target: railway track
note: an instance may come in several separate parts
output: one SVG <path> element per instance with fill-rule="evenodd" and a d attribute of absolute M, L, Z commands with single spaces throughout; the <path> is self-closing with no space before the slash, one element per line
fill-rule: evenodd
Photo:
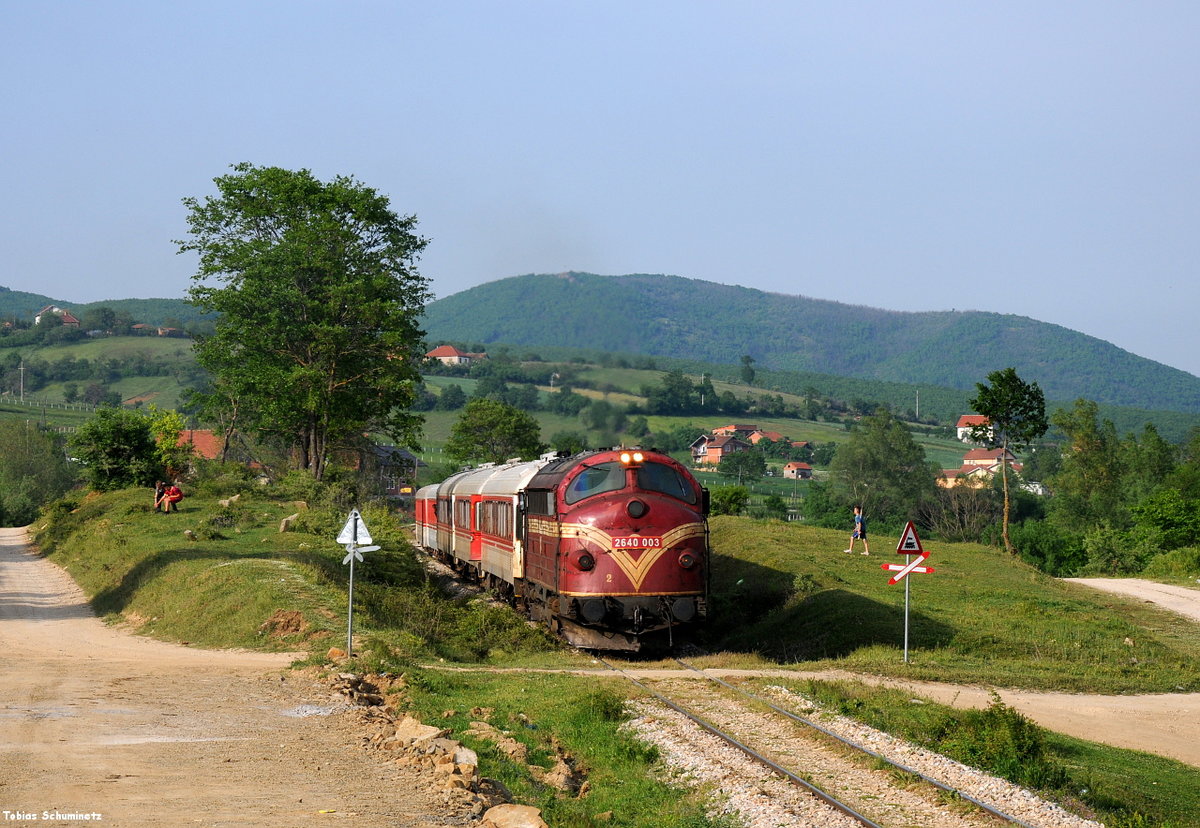
<path fill-rule="evenodd" d="M 692 767 L 708 761 L 723 768 L 696 771 L 714 773 L 714 780 L 744 775 L 718 787 L 761 793 L 775 811 L 747 821 L 752 825 L 860 826 L 942 828 L 1011 825 L 1033 828 L 1097 825 L 1053 807 L 1030 817 L 1027 806 L 1019 816 L 981 796 L 967 792 L 847 738 L 814 721 L 708 674 L 678 658 L 678 664 L 725 689 L 717 693 L 691 690 L 668 680 L 643 680 L 603 659 L 599 661 L 634 684 L 667 710 L 641 710 L 655 721 L 645 727 L 648 733 L 662 739 L 668 730 L 672 741 L 689 740 L 684 722 L 700 727 L 724 752 L 698 742 L 673 748 L 683 755 L 703 755 Z M 733 750 L 745 760 L 721 758 Z M 778 792 L 776 785 L 792 788 L 791 795 Z M 763 769 L 775 777 L 768 784 Z"/>

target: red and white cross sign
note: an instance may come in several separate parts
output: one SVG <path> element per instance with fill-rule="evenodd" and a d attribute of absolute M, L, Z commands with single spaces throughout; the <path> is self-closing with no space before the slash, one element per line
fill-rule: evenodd
<path fill-rule="evenodd" d="M 933 567 L 925 566 L 924 563 L 930 553 L 924 550 L 918 537 L 913 522 L 909 521 L 904 529 L 897 547 L 897 553 L 906 555 L 917 554 L 917 558 L 905 564 L 882 564 L 881 569 L 896 572 L 888 581 L 888 585 L 894 585 L 911 573 L 929 574 L 935 571 Z"/>

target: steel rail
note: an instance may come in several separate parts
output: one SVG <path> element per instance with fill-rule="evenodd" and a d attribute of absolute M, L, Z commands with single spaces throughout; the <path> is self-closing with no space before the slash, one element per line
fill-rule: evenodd
<path fill-rule="evenodd" d="M 597 660 L 613 671 L 619 673 L 629 681 L 660 702 L 679 713 L 702 728 L 783 777 L 795 785 L 802 788 L 834 809 L 851 817 L 869 828 L 884 828 L 877 823 L 836 798 L 744 744 L 731 735 L 721 730 L 697 714 L 686 709 L 652 689 L 624 670 L 610 663 L 602 657 L 596 656 Z"/>
<path fill-rule="evenodd" d="M 677 657 L 673 659 L 682 666 L 699 674 L 706 678 L 740 694 L 763 704 L 775 711 L 797 722 L 810 727 L 853 749 L 857 750 L 904 772 L 915 776 L 927 783 L 941 790 L 970 802 L 991 815 L 1022 828 L 1036 828 L 1018 818 L 1005 813 L 982 801 L 958 789 L 952 787 L 915 769 L 893 760 L 867 747 L 834 732 L 813 721 L 780 707 L 761 697 L 709 674 Z"/>

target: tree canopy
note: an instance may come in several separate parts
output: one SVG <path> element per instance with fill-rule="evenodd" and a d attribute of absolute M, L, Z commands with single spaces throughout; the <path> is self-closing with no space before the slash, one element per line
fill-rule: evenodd
<path fill-rule="evenodd" d="M 760 479 L 764 476 L 767 466 L 764 454 L 756 449 L 748 449 L 741 451 L 733 452 L 723 456 L 718 466 L 718 471 L 722 476 L 736 479 L 739 485 L 745 482 L 752 482 Z"/>
<path fill-rule="evenodd" d="M 74 456 L 79 462 L 89 483 L 94 489 L 102 491 L 137 486 L 150 486 L 163 472 L 149 418 L 140 413 L 129 410 L 105 407 L 97 410 L 69 439 L 68 444 Z"/>
<path fill-rule="evenodd" d="M 366 430 L 381 431 L 399 443 L 414 445 L 420 420 L 406 411 L 416 397 L 422 334 L 417 322 L 430 293 L 414 265 L 428 242 L 414 233 L 416 218 L 394 214 L 386 197 L 348 176 L 322 183 L 309 172 L 239 163 L 231 173 L 214 179 L 219 194 L 202 199 L 184 198 L 191 238 L 177 242 L 180 250 L 199 254 L 199 268 L 189 295 L 193 304 L 220 314 L 213 334 L 197 341 L 197 360 L 215 376 L 214 389 L 205 395 L 203 409 L 211 418 L 282 440 L 291 447 L 296 464 L 320 479 L 331 451 L 358 441 Z"/>
<path fill-rule="evenodd" d="M 1046 433 L 1049 425 L 1046 416 L 1044 395 L 1037 382 L 1027 383 L 1018 376 L 1013 367 L 988 373 L 987 379 L 991 384 L 976 383 L 977 395 L 968 402 L 976 412 L 988 418 L 987 425 L 972 426 L 972 438 L 1001 447 L 1001 473 L 1003 492 L 1002 538 L 1006 549 L 1011 555 L 1014 550 L 1009 534 L 1010 498 L 1008 475 L 1008 452 L 1021 450 Z"/>
<path fill-rule="evenodd" d="M 7 420 L 0 423 L 0 526 L 24 526 L 36 519 L 40 506 L 65 494 L 74 482 L 74 473 L 68 464 L 62 449 L 62 440 L 51 433 L 42 430 L 27 420 Z"/>
<path fill-rule="evenodd" d="M 493 462 L 500 463 L 515 457 L 533 459 L 545 449 L 541 441 L 539 424 L 531 415 L 501 401 L 489 398 L 474 398 L 467 404 L 462 414 L 452 427 L 451 434 L 444 447 L 445 454 L 460 461 Z"/>
<path fill-rule="evenodd" d="M 859 505 L 876 520 L 891 521 L 913 518 L 919 514 L 922 506 L 934 493 L 936 486 L 934 469 L 908 430 L 885 409 L 864 418 L 851 433 L 850 438 L 838 448 L 831 464 L 831 494 L 846 505 Z"/>

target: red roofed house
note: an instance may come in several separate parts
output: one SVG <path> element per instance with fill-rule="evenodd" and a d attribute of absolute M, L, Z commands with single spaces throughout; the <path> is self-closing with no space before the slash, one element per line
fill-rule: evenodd
<path fill-rule="evenodd" d="M 779 432 L 771 431 L 756 430 L 749 435 L 750 442 L 755 445 L 764 440 L 771 442 L 781 442 L 787 439 Z"/>
<path fill-rule="evenodd" d="M 465 352 L 451 345 L 442 345 L 435 348 L 426 354 L 426 358 L 435 359 L 447 365 L 469 365 L 474 361 L 488 358 L 486 353 L 471 353 Z"/>
<path fill-rule="evenodd" d="M 205 459 L 214 460 L 220 458 L 223 446 L 223 439 L 210 430 L 185 430 L 180 433 L 179 440 L 180 445 L 190 444 L 196 455 Z"/>
<path fill-rule="evenodd" d="M 758 430 L 757 425 L 735 424 L 730 424 L 712 429 L 713 434 L 719 436 L 748 436 Z"/>
<path fill-rule="evenodd" d="M 961 441 L 969 443 L 976 442 L 971 435 L 972 428 L 976 426 L 989 425 L 989 419 L 983 415 L 962 415 L 959 420 L 956 426 L 957 438 Z M 992 436 L 992 432 L 989 426 L 988 433 L 990 439 Z"/>
<path fill-rule="evenodd" d="M 692 457 L 694 465 L 718 465 L 725 455 L 749 449 L 750 445 L 736 437 L 728 435 L 718 436 L 702 435 L 691 444 Z"/>
<path fill-rule="evenodd" d="M 783 477 L 790 479 L 811 479 L 813 475 L 812 467 L 809 464 L 801 462 L 790 462 L 783 466 Z"/>
<path fill-rule="evenodd" d="M 41 323 L 42 318 L 48 314 L 52 314 L 57 316 L 61 319 L 64 326 L 68 326 L 79 327 L 81 321 L 67 310 L 53 305 L 48 305 L 39 311 L 35 316 L 34 323 L 36 325 Z"/>
<path fill-rule="evenodd" d="M 965 482 L 980 481 L 988 481 L 999 472 L 1001 460 L 1007 453 L 1008 466 L 1018 472 L 1022 469 L 1022 464 L 1015 462 L 1015 454 L 1002 448 L 992 449 L 977 448 L 969 451 L 964 455 L 962 467 L 955 469 L 943 469 L 937 481 L 941 487 L 950 488 Z"/>

